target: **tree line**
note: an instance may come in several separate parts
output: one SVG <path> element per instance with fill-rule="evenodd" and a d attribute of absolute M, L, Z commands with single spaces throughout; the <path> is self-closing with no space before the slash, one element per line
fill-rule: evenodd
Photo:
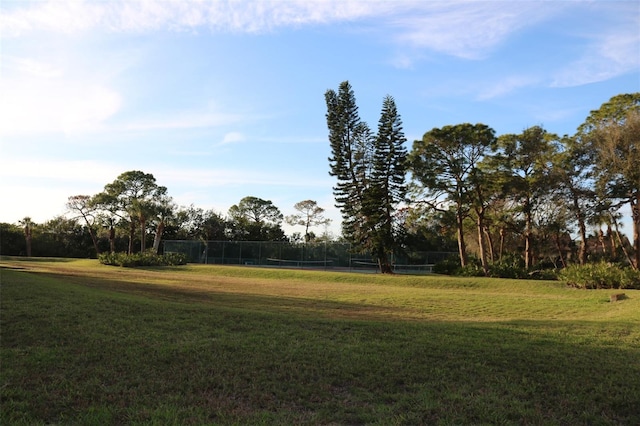
<path fill-rule="evenodd" d="M 347 80 L 325 94 L 328 137 L 330 145 L 329 174 L 337 179 L 333 192 L 342 216 L 342 235 L 336 238 L 351 243 L 355 251 L 369 254 L 378 264 L 381 272 L 392 272 L 393 254 L 402 251 L 456 251 L 460 268 L 478 268 L 483 274 L 506 263 L 519 264 L 526 270 L 545 267 L 557 268 L 602 259 L 624 263 L 638 270 L 640 255 L 640 93 L 618 95 L 591 112 L 573 135 L 558 136 L 537 125 L 523 129 L 522 133 L 497 135 L 489 125 L 464 123 L 431 129 L 408 150 L 400 116 L 393 97 L 384 96 L 376 133 L 360 118 L 353 89 Z M 164 186 L 159 186 L 152 174 L 136 170 L 124 172 L 97 194 L 69 196 L 66 213 L 39 225 L 27 217 L 17 224 L 0 224 L 2 255 L 93 257 L 102 252 L 161 251 L 161 239 L 307 242 L 336 239 L 326 232 L 317 236 L 314 231 L 328 223 L 323 208 L 311 199 L 295 204 L 295 214 L 285 217 L 271 201 L 252 196 L 244 197 L 225 214 L 192 206 L 177 206 Z M 624 217 L 630 215 L 632 241 L 621 231 Z M 282 228 L 283 222 L 305 229 L 288 237 Z"/>
<path fill-rule="evenodd" d="M 75 195 L 69 197 L 66 204 L 67 212 L 42 224 L 36 224 L 28 216 L 16 224 L 0 223 L 0 232 L 2 236 L 1 255 L 12 255 L 72 257 L 94 257 L 103 252 L 125 252 L 129 254 L 148 251 L 159 253 L 162 239 L 182 240 L 223 241 L 274 241 L 307 242 L 332 238 L 325 229 L 322 234 L 316 235 L 313 229 L 329 224 L 330 220 L 324 217 L 325 210 L 312 200 L 304 200 L 293 205 L 295 213 L 285 217 L 271 201 L 252 196 L 244 197 L 229 209 L 227 215 L 193 206 L 177 206 L 169 195 L 166 187 L 158 185 L 152 174 L 134 170 L 122 173 L 101 192 L 93 195 Z M 283 223 L 303 227 L 305 233 L 297 232 L 288 237 L 282 228 Z"/>
<path fill-rule="evenodd" d="M 327 109 L 326 117 L 332 154 L 329 159 L 330 174 L 338 180 L 333 189 L 337 206 L 342 211 L 342 235 L 355 246 L 371 253 L 378 261 L 381 272 L 389 272 L 390 254 L 406 245 L 416 233 L 433 233 L 455 238 L 461 268 L 468 267 L 472 259 L 485 275 L 495 264 L 522 260 L 524 269 L 529 270 L 547 261 L 557 268 L 572 262 L 583 264 L 596 258 L 620 261 L 638 270 L 640 260 L 640 93 L 616 95 L 591 113 L 573 135 L 558 136 L 539 126 L 532 126 L 517 134 L 496 135 L 493 129 L 482 123 L 449 125 L 426 132 L 421 140 L 414 141 L 411 151 L 406 151 L 401 119 L 392 96 L 384 97 L 377 135 L 360 119 L 353 89 L 346 80 L 340 84 L 338 91 L 328 90 L 325 94 Z M 621 221 L 627 208 L 630 212 L 633 243 L 621 231 Z M 598 236 L 587 236 L 588 226 L 598 228 Z"/>

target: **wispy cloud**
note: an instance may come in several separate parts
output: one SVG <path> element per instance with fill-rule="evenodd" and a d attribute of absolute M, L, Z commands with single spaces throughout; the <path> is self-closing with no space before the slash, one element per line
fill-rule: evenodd
<path fill-rule="evenodd" d="M 232 144 L 244 141 L 246 138 L 243 133 L 239 132 L 229 132 L 224 135 L 224 136 L 222 140 L 219 144 L 220 145 L 225 145 Z"/>
<path fill-rule="evenodd" d="M 59 69 L 30 59 L 15 59 L 14 62 L 23 73 L 19 75 L 8 75 L 0 80 L 0 89 L 3 99 L 0 105 L 0 115 L 3 119 L 0 125 L 0 136 L 57 132 L 70 133 L 92 131 L 100 128 L 103 122 L 111 117 L 120 109 L 122 98 L 119 93 L 98 80 L 94 81 L 66 78 Z"/>
<path fill-rule="evenodd" d="M 484 57 L 514 33 L 571 10 L 579 2 L 499 1 L 480 1 L 464 0 L 442 1 L 400 0 L 395 1 L 375 0 L 167 0 L 160 1 L 118 0 L 107 2 L 98 2 L 87 0 L 48 0 L 15 4 L 0 11 L 0 23 L 3 38 L 23 36 L 38 32 L 75 33 L 90 31 L 141 33 L 156 31 L 197 31 L 257 33 L 272 31 L 281 28 L 349 22 L 362 25 L 396 42 L 398 46 L 429 50 L 468 59 L 479 59 Z M 629 52 L 622 44 L 638 42 L 628 39 L 629 31 L 627 27 L 622 39 L 613 34 L 608 39 L 595 41 L 600 49 L 609 46 L 622 53 Z M 410 55 L 399 53 L 394 64 L 399 67 L 410 68 L 414 59 Z M 614 60 L 619 68 L 628 68 L 629 56 L 617 55 Z M 576 64 L 585 68 L 590 67 L 590 60 L 586 59 Z M 569 78 L 561 74 L 557 79 L 558 86 Z"/>
<path fill-rule="evenodd" d="M 558 12 L 558 6 L 548 2 L 543 8 L 535 2 L 487 2 L 467 1 L 433 2 L 428 1 L 415 4 L 412 12 L 393 17 L 390 19 L 396 30 L 396 39 L 400 42 L 416 47 L 425 48 L 443 53 L 468 59 L 477 59 L 486 55 L 489 50 L 503 41 L 514 32 L 538 22 Z"/>
<path fill-rule="evenodd" d="M 0 159 L 0 177 L 4 180 L 20 179 L 24 174 L 25 170 L 29 170 L 29 179 L 42 179 L 52 183 L 71 182 L 81 186 L 86 184 L 93 185 L 98 184 L 100 188 L 107 183 L 115 179 L 118 174 L 122 173 L 121 166 L 98 161 L 80 160 L 64 160 L 39 157 L 34 153 L 30 153 L 29 158 L 13 158 L 9 161 L 4 159 Z M 77 178 L 82 175 L 82 179 Z"/>
<path fill-rule="evenodd" d="M 52 78 L 59 77 L 63 74 L 63 70 L 58 66 L 38 59 L 9 56 L 5 55 L 3 58 L 3 66 L 9 70 L 21 74 L 39 78 L 44 78 L 48 79 Z"/>
<path fill-rule="evenodd" d="M 262 137 L 257 139 L 257 141 L 262 142 L 274 143 L 285 144 L 309 144 L 326 143 L 327 139 L 326 136 L 317 137 L 297 136 L 275 136 L 273 137 Z"/>
<path fill-rule="evenodd" d="M 108 130 L 114 132 L 133 132 L 163 130 L 180 130 L 216 127 L 256 119 L 249 114 L 225 111 L 215 106 L 213 101 L 187 109 L 175 109 L 159 113 L 149 112 L 142 116 L 136 115 L 119 116 L 128 102 L 126 93 L 114 83 L 118 76 L 125 72 L 131 61 L 128 56 L 98 60 L 94 63 L 85 63 L 86 59 L 82 52 L 65 51 L 61 58 L 46 54 L 42 58 L 9 56 L 3 57 L 2 66 L 3 75 L 0 84 L 2 99 L 0 103 L 0 136 L 18 136 L 57 133 L 68 135 L 91 133 Z"/>
<path fill-rule="evenodd" d="M 26 6 L 6 8 L 0 16 L 4 36 L 16 37 L 34 31 L 51 31 L 69 33 L 98 28 L 108 31 L 140 32 L 167 29 L 178 31 L 196 30 L 202 27 L 216 30 L 250 32 L 268 31 L 277 27 L 324 23 L 357 19 L 374 15 L 395 6 L 381 0 L 359 1 L 327 0 L 323 1 L 303 0 L 260 0 L 239 2 L 232 0 L 213 0 L 209 1 L 187 0 L 143 1 L 124 0 L 108 2 L 94 2 L 83 0 L 50 0 L 45 2 L 30 3 Z"/>
<path fill-rule="evenodd" d="M 496 83 L 488 85 L 481 89 L 477 99 L 483 101 L 507 95 L 518 89 L 530 86 L 537 82 L 537 78 L 529 76 L 508 76 Z"/>
<path fill-rule="evenodd" d="M 144 32 L 160 30 L 187 31 L 209 30 L 253 33 L 269 31 L 279 28 L 361 21 L 376 18 L 376 27 L 381 27 L 400 43 L 431 49 L 453 55 L 469 58 L 481 57 L 487 49 L 502 41 L 509 34 L 554 13 L 559 7 L 549 2 L 543 8 L 536 2 L 421 1 L 413 0 L 384 1 L 379 0 L 259 0 L 238 2 L 233 0 L 203 1 L 187 0 L 143 1 L 124 0 L 105 2 L 51 0 L 45 2 L 29 3 L 29 6 L 9 8 L 0 13 L 0 20 L 4 36 L 14 37 L 38 31 L 72 33 L 95 29 L 110 32 Z"/>
<path fill-rule="evenodd" d="M 140 118 L 118 127 L 114 130 L 131 131 L 170 130 L 178 130 L 215 127 L 219 126 L 233 124 L 250 118 L 246 115 L 235 113 L 231 113 L 203 108 L 179 111 L 171 111 L 164 114 L 154 116 L 150 118 Z"/>
<path fill-rule="evenodd" d="M 637 15 L 633 21 L 615 28 L 594 40 L 584 51 L 581 57 L 562 68 L 553 78 L 551 87 L 571 87 L 603 81 L 626 73 L 640 71 L 640 33 L 638 26 Z"/>

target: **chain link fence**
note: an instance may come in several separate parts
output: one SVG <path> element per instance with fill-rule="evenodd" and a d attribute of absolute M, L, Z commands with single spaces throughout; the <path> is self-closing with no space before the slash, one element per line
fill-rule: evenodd
<path fill-rule="evenodd" d="M 166 240 L 164 244 L 164 253 L 181 253 L 186 255 L 190 263 L 297 268 L 328 270 L 343 270 L 369 272 L 377 272 L 378 266 L 374 259 L 361 253 L 353 252 L 349 243 L 331 242 L 307 243 L 299 243 L 264 241 L 204 241 L 182 240 Z M 395 254 L 393 258 L 394 270 L 399 273 L 431 273 L 433 265 L 446 259 L 456 253 L 444 252 L 408 252 Z"/>

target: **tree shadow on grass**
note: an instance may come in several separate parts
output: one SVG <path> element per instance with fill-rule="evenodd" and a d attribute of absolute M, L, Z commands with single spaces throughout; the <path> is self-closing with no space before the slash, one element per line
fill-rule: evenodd
<path fill-rule="evenodd" d="M 21 418 L 27 423 L 92 422 L 99 414 L 103 424 L 150 422 L 240 424 L 582 424 L 640 424 L 640 350 L 629 340 L 601 333 L 629 331 L 638 324 L 579 321 L 510 321 L 496 322 L 390 321 L 370 311 L 356 319 L 331 313 L 370 308 L 356 303 L 320 302 L 307 299 L 197 292 L 108 280 L 92 280 L 90 287 L 71 286 L 59 276 L 10 272 L 29 281 L 29 299 L 17 297 L 25 290 L 9 280 L 3 283 L 2 418 L 4 425 Z M 70 282 L 82 284 L 81 277 L 71 277 Z"/>

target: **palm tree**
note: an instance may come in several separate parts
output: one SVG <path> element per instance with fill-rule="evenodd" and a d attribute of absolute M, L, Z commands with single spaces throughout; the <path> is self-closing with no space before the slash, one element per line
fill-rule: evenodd
<path fill-rule="evenodd" d="M 25 217 L 19 222 L 24 228 L 24 232 L 26 244 L 26 251 L 27 257 L 31 257 L 32 249 L 32 229 L 34 224 L 30 217 Z"/>

